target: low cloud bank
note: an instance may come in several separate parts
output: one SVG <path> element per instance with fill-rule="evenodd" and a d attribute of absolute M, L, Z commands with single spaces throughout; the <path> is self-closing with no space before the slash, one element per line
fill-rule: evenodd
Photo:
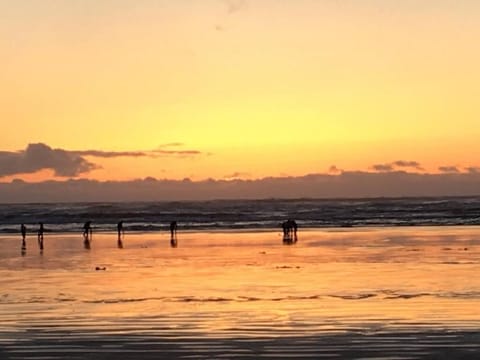
<path fill-rule="evenodd" d="M 480 195 L 480 173 L 475 172 L 465 173 L 423 174 L 399 171 L 377 173 L 379 172 L 345 171 L 340 174 L 313 174 L 297 177 L 273 177 L 256 180 L 211 180 L 200 181 L 180 180 L 158 180 L 150 177 L 142 180 L 128 181 L 109 181 L 103 182 L 92 180 L 47 181 L 39 183 L 28 183 L 17 179 L 9 183 L 0 183 L 0 201 L 4 203 L 13 202 L 53 202 L 104 201 L 167 201 L 190 200 L 282 198 L 340 198 L 438 196 L 465 196 Z"/>

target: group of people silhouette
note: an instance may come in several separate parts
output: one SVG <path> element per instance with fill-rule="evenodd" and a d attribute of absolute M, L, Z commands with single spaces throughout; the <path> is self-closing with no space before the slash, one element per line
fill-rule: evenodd
<path fill-rule="evenodd" d="M 42 252 L 44 248 L 44 225 L 41 221 L 39 224 L 39 228 L 37 232 L 37 240 L 40 251 Z M 22 222 L 21 226 L 22 244 L 21 251 L 22 249 L 22 254 L 25 254 L 26 250 L 26 243 L 27 227 Z"/>
<path fill-rule="evenodd" d="M 91 240 L 93 236 L 92 223 L 91 221 L 87 221 L 83 226 L 84 232 L 83 230 L 84 244 L 85 248 L 89 249 Z M 117 244 L 118 248 L 123 248 L 123 239 L 125 235 L 124 221 L 119 221 L 117 224 Z M 178 243 L 177 242 L 177 222 L 173 220 L 170 224 L 171 241 L 170 242 L 172 247 L 177 247 Z"/>
<path fill-rule="evenodd" d="M 84 245 L 86 249 L 90 249 L 90 243 L 92 240 L 93 236 L 92 221 L 88 221 L 84 223 L 83 229 Z M 117 244 L 118 248 L 123 248 L 123 243 L 122 241 L 125 234 L 124 225 L 123 227 L 124 222 L 120 220 L 117 224 L 117 237 L 118 235 Z"/>
<path fill-rule="evenodd" d="M 92 241 L 93 235 L 92 221 L 88 221 L 84 223 L 83 228 L 84 247 L 87 249 L 90 249 L 90 242 Z M 119 248 L 123 248 L 123 239 L 125 235 L 124 222 L 120 220 L 117 224 L 117 245 Z M 171 236 L 171 240 L 170 242 L 172 247 L 177 247 L 178 244 L 177 239 L 177 221 L 172 221 L 169 227 Z M 43 223 L 39 223 L 39 228 L 37 234 L 39 248 L 42 252 L 44 248 L 44 233 L 45 231 Z M 20 227 L 20 230 L 22 238 L 22 254 L 25 255 L 26 251 L 26 245 L 27 227 L 22 223 Z"/>
<path fill-rule="evenodd" d="M 296 243 L 298 240 L 297 234 L 298 226 L 295 220 L 291 219 L 287 220 L 282 223 L 283 237 L 283 241 L 284 243 L 289 244 Z"/>
<path fill-rule="evenodd" d="M 283 232 L 283 242 L 286 244 L 292 244 L 298 242 L 297 234 L 298 226 L 295 220 L 289 219 L 281 224 Z M 83 226 L 83 230 L 84 246 L 86 249 L 90 249 L 90 244 L 93 237 L 92 221 L 86 221 Z M 172 247 L 178 247 L 177 234 L 177 228 L 178 226 L 177 221 L 172 221 L 169 226 L 171 238 L 170 239 L 170 243 Z M 125 235 L 124 222 L 120 220 L 117 224 L 117 244 L 118 248 L 123 248 L 123 239 Z M 44 224 L 40 221 L 37 235 L 38 245 L 41 252 L 43 252 L 44 246 Z M 22 239 L 22 255 L 25 255 L 26 251 L 26 240 L 27 230 L 26 225 L 22 223 L 20 228 Z"/>

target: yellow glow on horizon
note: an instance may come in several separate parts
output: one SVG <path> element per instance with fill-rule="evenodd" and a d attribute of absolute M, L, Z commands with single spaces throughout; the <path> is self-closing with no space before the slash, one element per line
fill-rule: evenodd
<path fill-rule="evenodd" d="M 184 147 L 201 151 L 204 155 L 193 158 L 130 159 L 91 159 L 105 167 L 86 177 L 128 179 L 147 176 L 181 178 L 220 178 L 236 172 L 247 173 L 253 178 L 283 174 L 298 175 L 325 171 L 332 165 L 347 169 L 368 169 L 372 164 L 400 160 L 415 160 L 431 171 L 442 165 L 475 165 L 480 148 L 480 129 L 478 99 L 480 49 L 475 44 L 480 35 L 479 3 L 464 1 L 389 2 L 373 0 L 361 5 L 352 1 L 336 3 L 301 0 L 250 2 L 230 13 L 222 1 L 154 2 L 140 0 L 120 2 L 84 3 L 31 2 L 29 7 L 11 2 L 0 2 L 5 21 L 0 24 L 1 87 L 2 151 L 23 150 L 28 143 L 43 142 L 55 148 L 74 150 L 94 149 L 111 150 L 150 150 L 172 142 L 185 143 Z"/>

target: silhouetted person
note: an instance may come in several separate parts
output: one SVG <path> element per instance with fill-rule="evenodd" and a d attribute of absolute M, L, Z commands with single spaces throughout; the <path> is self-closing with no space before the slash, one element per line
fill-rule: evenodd
<path fill-rule="evenodd" d="M 44 233 L 44 225 L 41 221 L 39 224 L 38 236 L 37 238 L 40 250 L 43 250 L 44 246 L 43 247 Z"/>
<path fill-rule="evenodd" d="M 121 240 L 121 238 L 122 238 L 124 234 L 123 221 L 119 221 L 117 225 L 117 229 L 118 239 Z"/>
<path fill-rule="evenodd" d="M 23 242 L 25 242 L 27 229 L 26 230 L 26 226 L 22 223 L 20 228 Z"/>
<path fill-rule="evenodd" d="M 177 223 L 176 221 L 172 221 L 170 224 L 170 229 L 171 237 L 175 237 L 173 236 L 176 235 L 177 231 Z"/>
<path fill-rule="evenodd" d="M 26 253 L 26 234 L 27 230 L 25 225 L 23 224 L 21 224 L 21 231 L 22 239 L 21 254 L 23 257 Z"/>
<path fill-rule="evenodd" d="M 281 225 L 283 232 L 284 237 L 287 237 L 289 234 L 288 222 L 287 221 L 283 221 Z"/>
<path fill-rule="evenodd" d="M 119 221 L 117 225 L 117 233 L 118 237 L 117 246 L 119 249 L 123 248 L 122 236 L 123 237 L 124 236 L 124 232 L 123 221 Z"/>
<path fill-rule="evenodd" d="M 177 242 L 177 223 L 176 221 L 172 221 L 170 224 L 170 226 L 171 242 L 170 240 L 171 247 L 177 247 L 178 243 Z"/>
<path fill-rule="evenodd" d="M 91 240 L 92 234 L 93 233 L 91 225 L 91 221 L 87 221 L 84 225 L 83 228 L 84 230 L 83 235 L 86 241 L 87 241 Z"/>

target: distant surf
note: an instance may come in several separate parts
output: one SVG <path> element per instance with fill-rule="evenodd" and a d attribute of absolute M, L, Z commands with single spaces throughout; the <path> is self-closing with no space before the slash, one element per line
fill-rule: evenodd
<path fill-rule="evenodd" d="M 177 221 L 181 230 L 210 230 L 271 229 L 280 227 L 281 222 L 289 218 L 295 218 L 302 228 L 354 227 L 377 226 L 420 226 L 471 225 L 480 224 L 480 197 L 447 197 L 443 198 L 342 199 L 332 200 L 307 199 L 289 200 L 272 199 L 260 200 L 222 200 L 195 202 L 145 202 L 46 204 L 0 204 L 0 233 L 15 233 L 19 231 L 18 225 L 22 223 L 28 224 L 31 232 L 40 221 L 45 224 L 46 232 L 80 232 L 85 221 L 91 220 L 96 231 L 114 231 L 119 220 L 123 220 L 127 231 L 146 232 L 167 231 L 170 221 Z"/>

